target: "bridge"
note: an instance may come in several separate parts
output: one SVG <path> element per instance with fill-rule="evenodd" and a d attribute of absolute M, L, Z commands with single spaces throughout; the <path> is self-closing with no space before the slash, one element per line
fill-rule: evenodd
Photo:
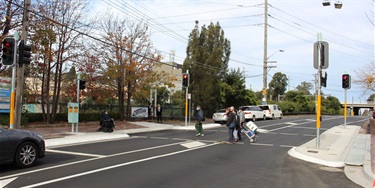
<path fill-rule="evenodd" d="M 359 110 L 362 108 L 367 108 L 371 110 L 369 111 L 373 111 L 374 110 L 374 106 L 375 104 L 348 104 L 347 102 L 347 108 L 352 109 L 353 109 L 354 115 L 359 115 Z M 341 104 L 341 107 L 344 108 L 344 104 Z"/>

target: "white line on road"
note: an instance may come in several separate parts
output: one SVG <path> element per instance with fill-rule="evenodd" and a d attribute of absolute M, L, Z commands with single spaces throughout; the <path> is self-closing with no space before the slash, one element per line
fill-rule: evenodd
<path fill-rule="evenodd" d="M 282 135 L 287 135 L 294 136 L 298 136 L 300 134 L 292 133 L 279 133 Z"/>
<path fill-rule="evenodd" d="M 160 139 L 165 140 L 169 138 L 164 137 L 149 137 L 152 139 Z"/>
<path fill-rule="evenodd" d="M 35 184 L 22 187 L 23 188 L 31 188 L 45 185 L 74 178 L 91 174 L 116 168 L 130 165 L 143 162 L 152 160 L 166 157 L 195 150 L 202 148 L 208 147 L 211 146 L 216 145 L 219 143 L 214 143 L 212 144 L 203 146 L 189 149 L 178 151 L 161 155 L 151 157 L 133 161 L 128 162 L 120 164 L 102 168 L 85 172 L 73 175 L 60 178 Z"/>
<path fill-rule="evenodd" d="M 10 183 L 19 177 L 13 177 L 15 178 L 3 179 L 5 180 L 0 180 L 0 187 L 5 187 Z"/>
<path fill-rule="evenodd" d="M 289 148 L 298 147 L 296 146 L 284 145 L 280 145 L 280 147 L 284 147 Z"/>
<path fill-rule="evenodd" d="M 92 161 L 100 159 L 103 159 L 101 158 L 89 158 L 91 159 L 87 159 L 64 164 L 49 167 L 33 170 L 11 175 L 0 177 L 0 180 L 18 176 L 20 176 L 37 172 L 39 172 L 47 170 L 54 169 L 67 166 L 74 165 L 78 164 Z M 151 147 L 142 149 L 125 152 L 109 155 L 102 158 L 107 158 L 117 156 L 140 152 L 150 150 L 162 148 L 182 144 L 187 142 L 177 142 L 179 143 L 175 143 L 158 146 Z"/>
<path fill-rule="evenodd" d="M 58 150 L 47 149 L 46 151 L 48 152 L 59 153 L 73 155 L 83 156 L 94 157 L 99 158 L 106 157 L 105 155 L 89 154 L 89 153 L 73 152 Z"/>
<path fill-rule="evenodd" d="M 306 134 L 303 134 L 303 136 L 314 137 L 317 135 Z"/>
<path fill-rule="evenodd" d="M 250 143 L 251 145 L 264 146 L 268 146 L 272 147 L 275 145 L 271 144 L 267 144 L 257 143 Z"/>

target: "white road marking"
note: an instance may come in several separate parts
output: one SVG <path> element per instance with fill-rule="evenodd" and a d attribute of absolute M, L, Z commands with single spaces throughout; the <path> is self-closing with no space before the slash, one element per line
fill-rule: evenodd
<path fill-rule="evenodd" d="M 289 148 L 298 147 L 296 146 L 284 145 L 280 145 L 280 147 L 285 147 Z"/>
<path fill-rule="evenodd" d="M 275 145 L 273 144 L 269 144 L 255 143 L 249 143 L 252 145 L 263 146 L 267 146 L 272 147 Z"/>
<path fill-rule="evenodd" d="M 193 148 L 202 146 L 207 145 L 203 143 L 198 141 L 194 141 L 192 142 L 181 144 L 181 146 L 188 148 Z"/>
<path fill-rule="evenodd" d="M 11 175 L 0 177 L 0 180 L 18 176 L 20 176 L 37 172 L 39 172 L 47 170 L 54 169 L 67 166 L 83 163 L 100 159 L 103 159 L 101 158 L 89 158 L 91 159 L 87 159 L 64 164 L 49 167 L 33 170 Z M 121 155 L 125 155 L 127 154 L 140 152 L 150 150 L 162 148 L 181 144 L 185 142 L 179 142 L 177 143 L 167 144 L 165 145 L 157 146 L 141 149 L 125 152 L 114 154 L 103 157 L 103 158 L 107 158 Z"/>
<path fill-rule="evenodd" d="M 89 153 L 73 152 L 58 150 L 47 149 L 46 151 L 48 152 L 59 153 L 73 155 L 83 156 L 94 157 L 99 158 L 106 157 L 105 155 L 89 154 Z"/>
<path fill-rule="evenodd" d="M 13 178 L 5 179 L 0 181 L 0 187 L 5 187 L 6 186 L 13 181 L 19 177 L 15 177 Z"/>
<path fill-rule="evenodd" d="M 299 124 L 291 122 L 287 122 L 285 124 L 293 125 L 297 125 Z"/>
<path fill-rule="evenodd" d="M 287 135 L 294 136 L 298 136 L 300 134 L 292 133 L 279 133 L 282 135 Z"/>
<path fill-rule="evenodd" d="M 165 140 L 169 138 L 164 137 L 149 137 L 152 139 L 160 139 Z"/>
<path fill-rule="evenodd" d="M 317 135 L 306 134 L 303 134 L 303 136 L 313 137 Z"/>
<path fill-rule="evenodd" d="M 172 140 L 183 141 L 189 141 L 191 139 L 187 139 L 177 138 L 172 138 Z"/>
<path fill-rule="evenodd" d="M 111 166 L 106 167 L 81 173 L 68 176 L 52 180 L 39 183 L 22 187 L 23 188 L 31 188 L 45 185 L 74 178 L 83 176 L 95 173 L 112 169 L 116 168 L 130 165 L 143 162 L 161 158 L 167 157 L 183 153 L 199 149 L 211 146 L 217 145 L 219 143 L 214 143 L 212 144 L 203 146 L 189 149 L 183 150 L 165 154 L 160 155 L 142 159 L 128 162 Z"/>

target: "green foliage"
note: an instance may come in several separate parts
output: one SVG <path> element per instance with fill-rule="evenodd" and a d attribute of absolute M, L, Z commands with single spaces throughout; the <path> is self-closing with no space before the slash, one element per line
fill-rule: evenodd
<path fill-rule="evenodd" d="M 341 107 L 341 103 L 340 102 L 337 98 L 332 96 L 328 96 L 327 98 L 323 99 L 322 100 L 322 113 L 331 114 L 340 114 Z"/>
<path fill-rule="evenodd" d="M 230 53 L 230 42 L 224 37 L 224 33 L 218 22 L 215 26 L 212 22 L 207 28 L 204 24 L 199 31 L 198 21 L 196 23 L 195 27 L 189 35 L 189 40 L 186 52 L 187 55 L 183 65 L 183 72 L 189 69 L 190 77 L 190 83 L 189 90 L 192 94 L 192 100 L 194 104 L 201 105 L 207 114 L 210 114 L 219 108 L 222 108 L 223 103 L 225 97 L 223 93 L 230 92 L 232 91 L 228 84 L 222 84 L 227 74 L 227 70 Z"/>
<path fill-rule="evenodd" d="M 275 98 L 277 98 L 278 95 L 283 95 L 285 93 L 288 82 L 287 84 L 288 79 L 286 75 L 280 72 L 276 72 L 278 73 L 275 73 L 270 83 L 269 84 L 269 90 L 271 95 Z"/>
<path fill-rule="evenodd" d="M 301 82 L 301 84 L 296 87 L 297 91 L 303 93 L 305 95 L 311 95 L 310 90 L 314 89 L 313 88 L 313 86 L 311 82 L 307 82 L 303 81 L 305 82 Z"/>

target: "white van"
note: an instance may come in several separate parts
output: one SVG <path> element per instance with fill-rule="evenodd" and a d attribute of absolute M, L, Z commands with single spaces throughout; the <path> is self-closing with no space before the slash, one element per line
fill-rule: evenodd
<path fill-rule="evenodd" d="M 265 114 L 267 119 L 275 119 L 277 118 L 282 119 L 283 114 L 282 112 L 277 105 L 273 104 L 268 104 L 270 105 L 259 105 L 259 106 L 263 111 Z"/>

